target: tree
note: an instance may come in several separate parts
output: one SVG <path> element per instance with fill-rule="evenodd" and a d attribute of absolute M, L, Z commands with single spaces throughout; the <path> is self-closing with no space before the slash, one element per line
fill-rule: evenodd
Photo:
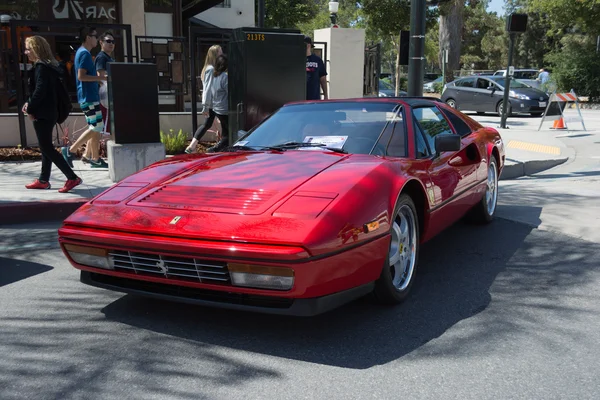
<path fill-rule="evenodd" d="M 561 43 L 561 50 L 550 53 L 547 57 L 548 60 L 553 66 L 551 77 L 553 81 L 557 83 L 559 91 L 569 91 L 573 88 L 578 96 L 589 96 L 592 102 L 600 101 L 600 76 L 597 72 L 600 64 L 600 53 L 596 53 L 596 40 L 588 35 L 570 34 L 562 38 Z"/>
<path fill-rule="evenodd" d="M 584 32 L 593 36 L 600 34 L 600 0 L 528 0 L 529 10 L 547 15 L 549 21 L 553 29 L 551 34 L 561 36 L 573 28 L 580 32 Z"/>
<path fill-rule="evenodd" d="M 439 58 L 441 66 L 442 51 L 445 49 L 448 50 L 448 59 L 446 81 L 449 82 L 454 79 L 454 71 L 460 69 L 460 63 L 463 23 L 463 13 L 465 4 L 465 0 L 452 0 L 447 3 L 443 3 L 439 5 L 440 19 L 439 37 L 440 49 Z"/>
<path fill-rule="evenodd" d="M 270 28 L 296 28 L 299 24 L 313 19 L 317 14 L 319 10 L 319 5 L 320 1 L 314 0 L 265 0 L 265 27 Z"/>

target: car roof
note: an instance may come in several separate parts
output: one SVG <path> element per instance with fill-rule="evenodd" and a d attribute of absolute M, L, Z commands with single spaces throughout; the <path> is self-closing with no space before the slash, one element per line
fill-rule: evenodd
<path fill-rule="evenodd" d="M 364 102 L 365 103 L 404 103 L 409 106 L 429 105 L 433 105 L 436 103 L 443 103 L 439 98 L 423 96 L 422 97 L 414 96 L 405 96 L 401 97 L 377 97 L 355 98 L 339 99 L 317 100 L 309 100 L 286 103 L 283 107 L 297 105 L 321 103 L 345 103 L 349 102 L 358 103 Z"/>

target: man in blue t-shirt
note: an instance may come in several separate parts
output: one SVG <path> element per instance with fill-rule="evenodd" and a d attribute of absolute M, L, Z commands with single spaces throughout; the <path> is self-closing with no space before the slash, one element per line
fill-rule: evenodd
<path fill-rule="evenodd" d="M 322 87 L 323 93 L 323 99 L 328 99 L 327 78 L 326 79 L 327 73 L 324 64 L 321 58 L 312 53 L 312 38 L 305 36 L 306 51 L 307 55 L 306 64 L 306 100 L 320 100 L 321 98 L 320 90 Z"/>
<path fill-rule="evenodd" d="M 70 147 L 64 147 L 61 149 L 63 156 L 72 167 L 72 153 L 75 153 L 86 141 L 91 148 L 91 156 L 90 163 L 92 168 L 107 168 L 108 166 L 104 160 L 99 157 L 99 141 L 103 127 L 103 121 L 100 108 L 99 87 L 99 82 L 106 82 L 106 77 L 97 75 L 96 69 L 90 51 L 98 45 L 97 33 L 95 29 L 89 27 L 85 27 L 80 30 L 79 36 L 81 45 L 76 53 L 74 63 L 74 68 L 76 80 L 78 101 L 82 111 L 85 115 L 88 128 Z"/>

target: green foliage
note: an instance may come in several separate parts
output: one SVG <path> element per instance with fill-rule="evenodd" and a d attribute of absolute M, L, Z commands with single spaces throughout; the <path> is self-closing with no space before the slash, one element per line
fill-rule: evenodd
<path fill-rule="evenodd" d="M 548 54 L 547 59 L 553 66 L 551 75 L 552 79 L 558 86 L 559 91 L 569 91 L 573 88 L 578 96 L 589 96 L 591 102 L 596 102 L 600 101 L 600 74 L 598 74 L 598 67 L 600 64 L 600 54 L 596 52 L 596 44 L 594 39 L 587 36 L 571 34 L 564 37 L 561 41 L 562 49 Z"/>
<path fill-rule="evenodd" d="M 168 134 L 165 134 L 162 130 L 160 133 L 161 142 L 165 145 L 166 154 L 172 155 L 177 154 L 183 154 L 188 142 L 187 138 L 187 134 L 180 129 L 176 135 L 173 129 L 170 129 Z"/>
<path fill-rule="evenodd" d="M 435 93 L 441 93 L 443 89 L 444 83 L 442 82 L 437 82 L 433 84 L 433 89 Z"/>
<path fill-rule="evenodd" d="M 265 26 L 268 28 L 296 28 L 299 24 L 307 22 L 315 18 L 319 11 L 320 0 L 265 0 Z M 255 2 L 256 6 L 259 3 Z"/>
<path fill-rule="evenodd" d="M 581 32 L 585 32 L 594 36 L 600 34 L 600 0 L 528 0 L 529 10 L 547 15 L 552 28 L 549 34 L 553 36 L 561 36 L 565 33 L 573 28 Z"/>

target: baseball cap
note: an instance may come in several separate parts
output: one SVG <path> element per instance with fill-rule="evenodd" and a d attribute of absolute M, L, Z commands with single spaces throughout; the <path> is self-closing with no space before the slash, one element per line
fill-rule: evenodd
<path fill-rule="evenodd" d="M 304 38 L 304 42 L 307 44 L 311 44 L 312 46 L 312 40 L 309 36 L 305 36 Z"/>

